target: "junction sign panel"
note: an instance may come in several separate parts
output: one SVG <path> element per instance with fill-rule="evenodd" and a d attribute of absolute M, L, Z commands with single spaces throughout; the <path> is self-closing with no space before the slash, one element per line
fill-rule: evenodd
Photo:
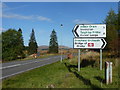
<path fill-rule="evenodd" d="M 103 38 L 107 37 L 106 36 L 106 24 L 89 24 L 83 25 L 85 24 L 81 24 L 79 25 L 75 25 L 74 30 L 73 28 L 73 33 L 75 37 L 73 41 L 73 48 L 74 48 L 83 49 L 81 48 L 86 49 L 102 49 L 106 46 L 106 42 Z M 91 45 L 92 43 L 92 47 Z"/>
<path fill-rule="evenodd" d="M 85 47 L 85 49 L 89 48 L 87 49 L 103 49 L 105 47 L 106 43 L 107 42 L 103 39 L 97 38 L 99 39 L 95 38 L 91 39 L 92 38 L 74 38 L 74 48 L 76 48 L 81 49 L 79 48 L 84 49 Z"/>
<path fill-rule="evenodd" d="M 92 24 L 85 25 L 79 24 L 81 25 L 76 25 L 73 30 L 74 36 L 77 37 L 106 37 L 106 25 L 104 24 L 94 24 L 90 25 Z"/>
<path fill-rule="evenodd" d="M 104 39 L 106 36 L 106 24 L 78 24 L 80 25 L 75 25 L 75 26 L 72 31 L 75 37 L 73 40 L 73 48 L 78 49 L 78 71 L 80 71 L 80 49 L 100 49 L 100 70 L 102 70 L 102 48 L 103 50 L 106 45 L 107 44 L 105 40 Z"/>

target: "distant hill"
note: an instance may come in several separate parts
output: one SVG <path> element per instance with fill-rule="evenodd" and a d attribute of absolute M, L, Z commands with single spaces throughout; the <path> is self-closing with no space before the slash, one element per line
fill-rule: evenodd
<path fill-rule="evenodd" d="M 38 50 L 47 50 L 49 47 L 46 45 L 41 45 L 43 46 L 38 46 Z"/>
<path fill-rule="evenodd" d="M 43 46 L 38 46 L 38 50 L 48 50 L 49 48 L 49 46 L 45 45 L 41 45 Z M 65 49 L 70 49 L 70 47 L 66 46 L 60 46 L 59 49 L 62 49 L 60 48 Z"/>
<path fill-rule="evenodd" d="M 66 46 L 59 46 L 59 49 L 62 49 L 60 48 L 65 49 L 70 49 L 70 47 Z"/>

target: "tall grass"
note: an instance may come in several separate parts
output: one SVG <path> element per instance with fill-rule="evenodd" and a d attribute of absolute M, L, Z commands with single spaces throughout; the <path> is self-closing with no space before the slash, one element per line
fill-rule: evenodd
<path fill-rule="evenodd" d="M 99 68 L 100 64 L 100 53 L 92 51 L 90 51 L 85 53 L 84 53 L 80 55 L 81 68 L 82 67 L 91 66 L 97 68 Z M 113 58 L 109 57 L 109 59 L 105 53 L 105 56 L 103 52 L 102 65 L 102 67 L 105 68 L 105 62 L 108 61 L 113 63 L 113 67 L 116 66 L 114 67 L 118 67 L 118 62 L 119 58 Z M 78 62 L 78 56 L 74 57 L 76 58 L 70 59 L 69 58 L 69 62 L 72 64 L 77 64 Z"/>

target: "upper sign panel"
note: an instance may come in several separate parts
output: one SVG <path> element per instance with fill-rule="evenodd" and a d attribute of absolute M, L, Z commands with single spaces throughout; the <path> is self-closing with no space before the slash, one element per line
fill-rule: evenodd
<path fill-rule="evenodd" d="M 77 37 L 106 37 L 106 24 L 89 24 L 83 25 L 85 24 L 79 24 L 81 25 L 76 25 L 73 30 L 73 32 L 76 38 Z"/>

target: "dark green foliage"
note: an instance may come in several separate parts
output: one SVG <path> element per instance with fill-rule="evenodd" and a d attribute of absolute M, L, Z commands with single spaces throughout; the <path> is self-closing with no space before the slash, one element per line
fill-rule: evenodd
<path fill-rule="evenodd" d="M 107 14 L 106 18 L 104 22 L 107 26 L 107 31 L 106 29 L 107 34 L 106 38 L 107 44 L 106 49 L 109 51 L 113 51 L 110 53 L 114 53 L 115 54 L 117 52 L 118 48 L 118 25 L 119 27 L 118 22 L 118 16 L 112 9 L 108 12 L 108 16 Z"/>
<path fill-rule="evenodd" d="M 29 42 L 29 51 L 28 49 L 29 54 L 32 54 L 37 53 L 37 49 L 38 47 L 35 37 L 34 29 L 32 29 L 32 31 Z"/>
<path fill-rule="evenodd" d="M 118 4 L 119 5 L 118 8 L 119 6 L 118 11 L 118 46 L 119 50 L 118 48 L 118 54 L 120 58 L 120 0 Z"/>
<path fill-rule="evenodd" d="M 116 13 L 115 14 L 114 10 L 111 9 L 108 13 L 107 17 L 106 15 L 105 23 L 111 25 L 109 24 L 115 25 L 116 24 L 117 25 L 118 18 L 116 17 L 118 17 Z"/>
<path fill-rule="evenodd" d="M 120 2 L 119 2 L 119 8 L 118 8 L 118 30 L 120 30 Z M 119 32 L 120 32 L 120 31 Z"/>
<path fill-rule="evenodd" d="M 23 42 L 22 33 L 19 33 L 21 32 L 14 30 L 16 29 L 10 29 L 5 32 L 2 32 L 2 60 L 15 60 L 15 59 L 24 57 L 24 55 L 23 51 L 24 47 Z"/>
<path fill-rule="evenodd" d="M 58 45 L 57 36 L 55 30 L 53 28 L 53 30 L 50 37 L 49 48 L 49 53 L 58 53 Z"/>

